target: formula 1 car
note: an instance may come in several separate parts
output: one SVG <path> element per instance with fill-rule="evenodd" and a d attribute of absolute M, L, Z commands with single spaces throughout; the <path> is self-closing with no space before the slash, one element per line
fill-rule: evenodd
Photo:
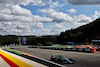
<path fill-rule="evenodd" d="M 52 55 L 51 57 L 51 61 L 62 64 L 71 64 L 75 63 L 75 60 L 71 59 L 72 58 L 68 59 L 67 58 L 60 55 Z"/>

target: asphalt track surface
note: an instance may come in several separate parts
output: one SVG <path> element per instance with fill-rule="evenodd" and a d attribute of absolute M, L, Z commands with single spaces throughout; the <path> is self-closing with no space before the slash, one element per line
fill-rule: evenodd
<path fill-rule="evenodd" d="M 65 57 L 74 59 L 76 61 L 75 64 L 64 64 L 65 66 L 70 67 L 100 67 L 100 53 L 99 52 L 97 53 L 88 53 L 80 52 L 66 51 L 56 50 L 44 49 L 32 48 L 28 48 L 22 49 L 19 48 L 15 49 L 29 54 L 32 55 L 42 58 L 48 60 L 50 60 L 51 55 L 61 55 Z"/>

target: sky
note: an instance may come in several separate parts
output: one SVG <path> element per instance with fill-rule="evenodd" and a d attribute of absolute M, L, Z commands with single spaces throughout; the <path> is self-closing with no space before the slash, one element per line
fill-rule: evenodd
<path fill-rule="evenodd" d="M 0 0 L 0 35 L 18 35 L 18 31 L 17 27 L 19 27 L 19 34 L 22 35 L 34 35 L 38 36 L 49 35 L 58 35 L 62 32 L 66 31 L 67 30 L 74 29 L 78 27 L 89 23 L 93 21 L 98 18 L 100 18 L 100 0 Z"/>

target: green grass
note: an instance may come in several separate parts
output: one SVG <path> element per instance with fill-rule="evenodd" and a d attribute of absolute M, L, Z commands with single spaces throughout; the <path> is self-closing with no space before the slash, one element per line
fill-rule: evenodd
<path fill-rule="evenodd" d="M 66 45 L 58 45 L 55 47 L 66 47 Z"/>

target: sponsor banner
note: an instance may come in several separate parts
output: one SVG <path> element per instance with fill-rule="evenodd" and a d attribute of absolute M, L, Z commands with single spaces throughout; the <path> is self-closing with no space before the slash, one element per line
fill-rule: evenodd
<path fill-rule="evenodd" d="M 76 48 L 72 48 L 72 51 L 76 51 Z"/>
<path fill-rule="evenodd" d="M 92 42 L 100 42 L 100 40 L 92 40 Z"/>
<path fill-rule="evenodd" d="M 74 44 L 74 42 L 65 42 L 65 44 Z"/>
<path fill-rule="evenodd" d="M 91 53 L 91 48 L 87 48 L 86 47 L 85 52 L 87 52 Z"/>
<path fill-rule="evenodd" d="M 27 40 L 27 37 L 23 37 L 22 40 L 22 44 L 26 44 Z"/>
<path fill-rule="evenodd" d="M 73 49 L 71 48 L 66 48 L 67 51 L 71 51 Z"/>
<path fill-rule="evenodd" d="M 78 51 L 83 52 L 83 48 L 78 48 Z"/>

